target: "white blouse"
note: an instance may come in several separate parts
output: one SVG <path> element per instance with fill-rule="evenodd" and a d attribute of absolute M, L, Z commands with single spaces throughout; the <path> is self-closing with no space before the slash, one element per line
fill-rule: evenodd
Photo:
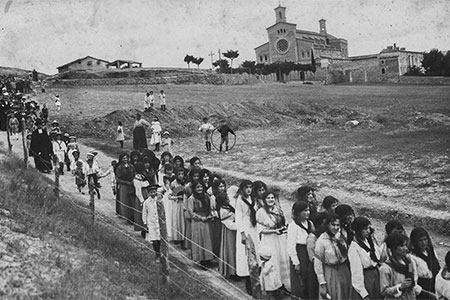
<path fill-rule="evenodd" d="M 362 298 L 366 297 L 368 294 L 364 284 L 364 276 L 363 271 L 364 269 L 377 266 L 377 263 L 372 260 L 370 256 L 370 253 L 365 250 L 356 242 L 352 241 L 349 247 L 348 254 L 348 258 L 350 263 L 351 277 L 353 287 L 358 293 Z M 374 243 L 375 253 L 378 259 L 380 256 L 380 252 L 378 246 Z M 366 243 L 367 247 L 371 247 Z"/>
<path fill-rule="evenodd" d="M 291 221 L 291 222 L 288 227 L 287 232 L 287 248 L 288 254 L 291 259 L 291 260 L 294 265 L 298 265 L 300 263 L 297 256 L 296 246 L 297 244 L 306 245 L 306 241 L 308 236 L 308 232 L 295 223 L 295 221 Z M 308 224 L 306 222 L 305 227 L 307 228 Z"/>

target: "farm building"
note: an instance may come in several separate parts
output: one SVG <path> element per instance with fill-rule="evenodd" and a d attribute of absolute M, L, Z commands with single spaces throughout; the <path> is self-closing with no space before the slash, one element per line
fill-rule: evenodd
<path fill-rule="evenodd" d="M 268 42 L 265 43 L 255 48 L 256 63 L 267 63 L 269 64 L 280 61 L 287 61 L 304 64 L 310 64 L 313 55 L 317 66 L 325 67 L 333 61 L 346 59 L 348 56 L 348 44 L 346 39 L 336 37 L 327 32 L 326 25 L 326 20 L 323 19 L 319 20 L 319 32 L 315 32 L 297 29 L 297 25 L 293 23 L 288 23 L 286 19 L 286 7 L 279 6 L 275 10 L 276 23 L 267 28 Z"/>
<path fill-rule="evenodd" d="M 411 67 L 421 67 L 421 63 L 423 59 L 423 52 L 409 51 L 394 44 L 387 47 L 377 54 L 349 57 L 348 60 L 330 65 L 328 69 L 330 78 L 330 83 L 347 82 L 397 82 L 401 76 L 408 72 Z"/>
<path fill-rule="evenodd" d="M 87 57 L 80 58 L 65 64 L 61 66 L 57 67 L 58 71 L 58 73 L 62 73 L 67 71 L 76 70 L 103 70 L 107 69 L 107 64 L 109 64 L 109 61 L 108 61 L 90 56 L 85 56 Z"/>
<path fill-rule="evenodd" d="M 110 69 L 115 69 L 134 68 L 141 68 L 143 63 L 129 60 L 116 60 L 112 62 L 107 64 L 107 68 Z"/>

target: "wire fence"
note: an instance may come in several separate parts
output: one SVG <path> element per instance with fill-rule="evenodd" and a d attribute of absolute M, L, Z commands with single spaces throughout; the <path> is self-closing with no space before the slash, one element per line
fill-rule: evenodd
<path fill-rule="evenodd" d="M 90 190 L 91 199 L 90 208 L 80 205 L 73 200 L 71 195 L 63 191 L 59 184 L 58 162 L 54 164 L 55 172 L 55 184 L 54 191 L 58 198 L 63 195 L 70 200 L 70 203 L 76 207 L 92 214 L 94 219 L 100 221 L 115 230 L 121 233 L 138 244 L 156 254 L 155 250 L 150 247 L 148 242 L 144 240 L 139 240 L 127 232 L 122 229 L 116 224 L 109 224 L 111 219 L 106 217 L 100 213 L 95 211 L 95 204 L 92 202 L 93 194 Z M 183 238 L 183 240 L 188 242 L 213 256 L 215 260 L 227 267 L 236 273 L 236 267 L 230 264 L 212 251 L 204 247 L 188 236 L 184 233 L 173 227 L 171 227 L 172 233 L 176 233 Z M 169 266 L 177 269 L 182 274 L 191 280 L 196 282 L 207 290 L 213 293 L 216 297 L 223 298 L 223 296 L 210 286 L 190 274 L 181 268 L 167 257 Z M 188 261 L 199 268 L 204 269 L 202 263 L 192 260 L 192 252 L 188 257 L 185 252 L 177 248 L 167 239 L 161 238 L 161 241 L 167 243 L 170 253 L 174 254 Z M 234 290 L 242 294 L 242 290 L 238 288 L 235 284 L 231 282 L 222 274 L 210 267 L 207 271 L 213 274 L 228 286 Z M 129 205 L 116 197 L 115 201 L 120 205 L 134 213 L 142 214 L 142 209 L 136 209 L 136 207 Z M 141 230 L 147 231 L 147 227 L 143 226 L 135 221 L 124 216 L 119 217 Z M 180 290 L 194 298 L 195 298 L 191 293 L 174 281 L 170 281 L 170 284 L 174 285 Z M 47 164 L 53 162 L 42 159 L 40 155 L 30 150 L 33 157 Z M 282 291 L 293 299 L 301 299 L 287 292 Z M 249 271 L 250 279 L 259 281 L 259 277 L 255 279 Z M 159 218 L 161 222 L 167 223 L 167 220 Z M 166 201 L 176 201 L 167 197 Z M 160 192 L 159 197 L 163 196 Z"/>

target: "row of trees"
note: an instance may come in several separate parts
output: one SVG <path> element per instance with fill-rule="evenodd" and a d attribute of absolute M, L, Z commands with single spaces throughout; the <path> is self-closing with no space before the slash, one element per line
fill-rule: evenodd
<path fill-rule="evenodd" d="M 414 66 L 409 69 L 406 75 L 417 76 L 423 76 L 421 75 L 430 76 L 443 76 L 450 77 L 450 51 L 446 51 L 445 55 L 442 51 L 437 49 L 433 49 L 429 52 L 425 53 L 422 61 L 422 65 L 423 71 L 421 68 Z"/>
<path fill-rule="evenodd" d="M 213 62 L 213 66 L 217 68 L 220 73 L 244 73 L 264 75 L 272 74 L 274 73 L 286 75 L 293 71 L 301 71 L 305 72 L 307 71 L 316 72 L 316 66 L 313 52 L 311 58 L 311 64 L 300 64 L 292 62 L 277 62 L 270 64 L 257 63 L 254 61 L 245 61 L 237 68 L 233 68 L 233 60 L 240 56 L 238 50 L 226 50 L 228 51 L 221 53 L 226 59 L 221 58 Z M 203 61 L 203 57 L 196 58 L 190 55 L 186 55 L 184 60 L 188 65 L 188 69 L 191 62 L 197 64 L 198 68 Z"/>
<path fill-rule="evenodd" d="M 189 69 L 190 67 L 190 63 L 198 64 L 197 65 L 198 69 L 199 67 L 199 65 L 203 62 L 204 58 L 200 57 L 196 57 L 187 54 L 184 59 L 184 62 L 186 62 L 188 66 Z"/>

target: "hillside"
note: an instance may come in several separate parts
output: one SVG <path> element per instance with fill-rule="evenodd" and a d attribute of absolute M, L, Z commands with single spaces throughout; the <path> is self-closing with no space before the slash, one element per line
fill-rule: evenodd
<path fill-rule="evenodd" d="M 8 67 L 4 67 L 0 66 L 0 77 L 5 77 L 9 76 L 22 77 L 22 78 L 28 76 L 30 73 L 31 75 L 32 70 L 27 70 L 18 68 Z M 43 77 L 48 77 L 49 75 L 39 72 L 38 73 L 40 78 Z"/>

